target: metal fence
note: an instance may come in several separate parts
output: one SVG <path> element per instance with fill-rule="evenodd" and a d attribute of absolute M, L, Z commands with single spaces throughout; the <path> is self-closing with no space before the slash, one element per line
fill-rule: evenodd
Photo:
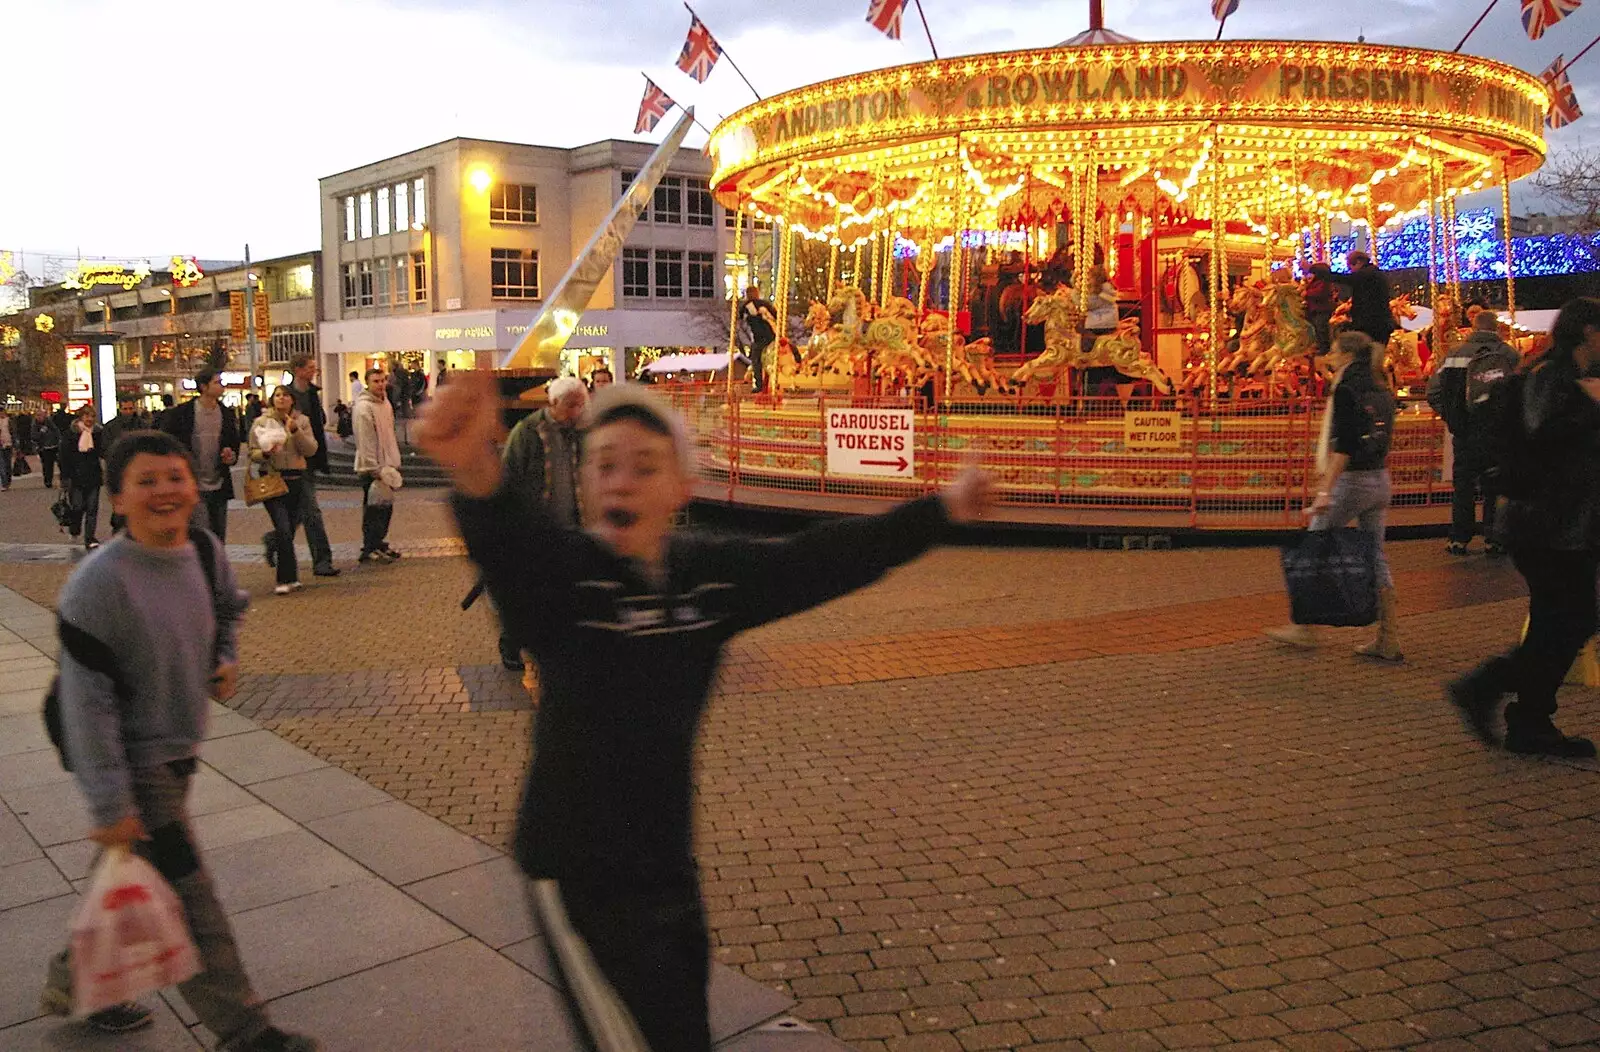
<path fill-rule="evenodd" d="M 736 385 L 731 401 L 724 385 L 669 385 L 661 388 L 687 418 L 697 437 L 702 496 L 737 504 L 826 507 L 904 499 L 934 490 L 954 475 L 965 457 L 974 456 L 997 478 L 997 518 L 1045 524 L 1143 524 L 1212 529 L 1288 528 L 1301 525 L 1316 484 L 1315 460 L 1324 410 L 1323 400 L 1300 399 L 1203 406 L 1191 398 L 1081 398 L 1065 404 L 1017 400 L 927 406 L 914 399 L 814 395 L 773 400 Z M 913 473 L 905 479 L 830 474 L 826 449 L 828 410 L 842 408 L 914 408 Z M 1406 406 L 1397 417 L 1390 460 L 1394 507 L 1446 506 L 1450 502 L 1445 429 L 1427 406 Z"/>

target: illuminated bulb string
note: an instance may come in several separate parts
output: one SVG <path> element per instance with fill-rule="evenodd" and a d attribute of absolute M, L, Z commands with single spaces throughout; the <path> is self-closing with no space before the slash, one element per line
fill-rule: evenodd
<path fill-rule="evenodd" d="M 1513 277 L 1541 277 L 1600 272 L 1600 234 L 1581 235 L 1553 234 L 1513 238 Z M 1506 277 L 1505 246 L 1493 209 L 1457 212 L 1454 225 L 1455 259 L 1460 281 L 1498 280 Z M 1377 263 L 1382 270 L 1425 269 L 1428 265 L 1429 222 L 1423 216 L 1406 221 L 1400 230 L 1382 232 L 1377 239 Z M 1359 246 L 1357 237 L 1353 234 L 1333 238 L 1333 270 L 1345 270 L 1343 254 Z"/>

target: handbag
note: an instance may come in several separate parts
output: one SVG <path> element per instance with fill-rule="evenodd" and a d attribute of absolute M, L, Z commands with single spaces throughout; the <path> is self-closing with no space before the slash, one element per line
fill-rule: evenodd
<path fill-rule="evenodd" d="M 288 486 L 282 475 L 275 470 L 268 468 L 264 474 L 254 477 L 247 475 L 244 481 L 244 493 L 246 506 L 253 506 L 271 499 L 288 495 Z"/>
<path fill-rule="evenodd" d="M 1352 527 L 1306 532 L 1295 544 L 1281 549 L 1281 560 L 1291 607 L 1291 621 L 1299 625 L 1361 626 L 1373 624 L 1378 618 L 1377 542 L 1371 533 Z"/>

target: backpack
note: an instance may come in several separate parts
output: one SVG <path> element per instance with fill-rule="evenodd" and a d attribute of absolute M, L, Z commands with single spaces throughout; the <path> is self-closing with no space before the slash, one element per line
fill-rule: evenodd
<path fill-rule="evenodd" d="M 57 629 L 62 648 L 84 667 L 106 675 L 112 681 L 114 693 L 119 702 L 125 703 L 131 698 L 132 688 L 122 678 L 114 653 L 108 645 L 86 632 L 58 617 Z M 51 681 L 44 699 L 42 714 L 49 739 L 56 750 L 63 770 L 73 771 L 65 745 L 64 728 L 60 697 L 60 677 L 58 673 Z M 216 613 L 217 557 L 212 535 L 206 530 L 191 528 L 188 535 L 194 546 L 209 588 L 214 617 Z"/>
<path fill-rule="evenodd" d="M 1508 369 L 1500 354 L 1480 352 L 1471 359 L 1466 369 L 1465 398 L 1466 411 L 1475 417 L 1488 401 L 1492 388 L 1505 380 L 1515 372 L 1514 368 Z"/>
<path fill-rule="evenodd" d="M 1360 456 L 1351 459 L 1381 460 L 1387 457 L 1392 443 L 1392 428 L 1395 415 L 1395 402 L 1392 393 L 1383 388 L 1375 386 L 1359 394 L 1359 407 L 1364 426 L 1360 439 Z"/>
<path fill-rule="evenodd" d="M 1482 440 L 1488 463 L 1487 470 L 1500 494 L 1514 500 L 1536 497 L 1542 490 L 1547 460 L 1539 456 L 1526 429 L 1525 406 L 1527 372 L 1518 372 L 1490 386 L 1485 402 L 1475 412 L 1475 419 L 1482 424 Z"/>

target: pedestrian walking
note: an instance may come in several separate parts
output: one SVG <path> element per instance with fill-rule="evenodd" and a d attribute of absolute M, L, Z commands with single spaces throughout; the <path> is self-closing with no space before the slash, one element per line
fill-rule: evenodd
<path fill-rule="evenodd" d="M 333 557 L 317 495 L 316 474 L 330 474 L 325 428 L 327 416 L 322 403 L 322 390 L 315 382 L 318 370 L 314 354 L 301 352 L 292 356 L 288 362 L 292 380 L 288 388 L 292 394 L 296 410 L 306 422 L 306 429 L 316 448 L 306 457 L 306 463 L 299 479 L 296 522 L 303 526 L 312 558 L 314 576 L 335 577 L 341 573 L 333 564 Z M 272 564 L 280 548 L 272 530 L 262 537 L 268 563 Z M 278 519 L 273 516 L 274 530 Z"/>
<path fill-rule="evenodd" d="M 201 502 L 196 509 L 196 525 L 207 529 L 225 544 L 227 539 L 227 505 L 234 495 L 232 468 L 237 461 L 241 438 L 238 420 L 232 408 L 221 403 L 223 384 L 216 370 L 206 366 L 195 374 L 197 396 L 165 412 L 161 424 L 161 429 L 177 438 L 189 449 L 193 458 Z"/>
<path fill-rule="evenodd" d="M 1494 556 L 1505 551 L 1494 528 L 1498 490 L 1489 459 L 1486 411 L 1493 388 L 1516 372 L 1521 362 L 1518 352 L 1499 337 L 1497 314 L 1481 309 L 1474 317 L 1472 334 L 1441 363 L 1427 384 L 1428 402 L 1445 423 L 1453 443 L 1453 486 L 1452 517 L 1447 550 L 1452 555 L 1466 555 L 1477 528 L 1477 498 L 1480 491 L 1483 497 L 1483 530 L 1487 551 Z"/>
<path fill-rule="evenodd" d="M 1335 371 L 1334 387 L 1325 410 L 1316 458 L 1320 477 L 1317 496 L 1308 511 L 1312 516 L 1309 528 L 1314 531 L 1343 528 L 1353 522 L 1374 536 L 1379 586 L 1377 639 L 1357 649 L 1356 655 L 1395 663 L 1402 660 L 1397 621 L 1397 602 L 1392 575 L 1383 548 L 1386 515 L 1390 498 L 1390 477 L 1386 465 L 1395 414 L 1395 400 L 1383 362 L 1383 350 L 1364 333 L 1345 331 L 1335 340 L 1330 362 Z M 1290 625 L 1266 631 L 1273 640 L 1298 647 L 1316 647 L 1321 641 L 1314 626 Z"/>
<path fill-rule="evenodd" d="M 287 494 L 267 499 L 264 505 L 274 528 L 269 534 L 274 546 L 273 556 L 269 561 L 276 571 L 275 595 L 287 595 L 304 588 L 299 579 L 297 558 L 294 547 L 294 533 L 301 523 L 304 506 L 303 491 L 308 473 L 308 459 L 319 451 L 311 421 L 297 408 L 294 390 L 281 384 L 272 392 L 270 404 L 256 420 L 249 433 L 250 461 L 278 473 L 287 486 Z"/>
<path fill-rule="evenodd" d="M 709 942 L 692 848 L 692 773 L 697 731 L 724 644 L 736 634 L 864 587 L 939 542 L 950 523 L 976 520 L 989 502 L 989 480 L 968 469 L 940 494 L 911 502 L 883 515 L 835 521 L 777 542 L 674 534 L 672 523 L 691 495 L 694 453 L 684 422 L 663 400 L 638 385 L 616 384 L 596 394 L 585 416 L 580 486 L 588 531 L 563 530 L 546 512 L 511 491 L 493 445 L 500 431 L 499 399 L 489 374 L 459 372 L 430 406 L 421 434 L 422 449 L 452 477 L 456 517 L 468 547 L 518 642 L 538 658 L 542 694 L 533 762 L 522 799 L 513 849 L 541 918 L 564 913 L 582 948 L 562 934 L 556 949 L 570 995 L 627 1030 L 634 1022 L 651 1052 L 706 1052 L 710 1047 L 707 1005 Z"/>
<path fill-rule="evenodd" d="M 1373 263 L 1369 255 L 1362 250 L 1353 250 L 1346 255 L 1348 273 L 1335 273 L 1326 263 L 1312 263 L 1309 268 L 1312 275 L 1330 283 L 1346 287 L 1350 293 L 1350 319 L 1343 330 L 1364 333 L 1381 349 L 1386 348 L 1390 336 L 1396 328 L 1390 303 L 1393 298 L 1387 278 Z"/>
<path fill-rule="evenodd" d="M 353 468 L 363 486 L 362 544 L 358 562 L 393 562 L 402 556 L 388 545 L 387 536 L 392 520 L 394 494 L 401 480 L 399 470 L 401 459 L 395 429 L 395 414 L 387 390 L 389 376 L 382 368 L 371 368 L 366 375 L 366 385 L 356 402 L 353 415 L 357 448 Z"/>
<path fill-rule="evenodd" d="M 11 484 L 14 449 L 14 440 L 10 415 L 4 409 L 0 409 L 0 491 L 8 490 Z"/>
<path fill-rule="evenodd" d="M 1527 631 L 1519 647 L 1488 660 L 1449 686 L 1449 695 L 1473 733 L 1486 744 L 1500 744 L 1496 724 L 1502 697 L 1513 692 L 1517 698 L 1504 708 L 1504 747 L 1513 753 L 1583 758 L 1597 755 L 1592 740 L 1563 733 L 1554 725 L 1558 689 L 1582 647 L 1596 630 L 1596 575 L 1600 568 L 1600 299 L 1581 298 L 1568 302 L 1557 315 L 1547 352 L 1498 390 L 1494 442 L 1499 451 L 1513 445 L 1512 456 L 1497 456 L 1496 470 L 1511 474 L 1500 482 L 1508 490 L 1503 529 L 1516 567 L 1530 592 Z M 1521 439 L 1497 430 L 1504 427 L 1519 428 Z"/>
<path fill-rule="evenodd" d="M 352 406 L 360 396 L 364 388 L 360 378 L 360 374 L 356 371 L 351 371 L 348 375 L 348 380 L 350 387 L 350 397 Z"/>
<path fill-rule="evenodd" d="M 53 488 L 61 438 L 61 431 L 52 416 L 41 409 L 35 419 L 35 441 L 39 453 L 43 485 L 47 489 Z"/>
<path fill-rule="evenodd" d="M 318 1043 L 273 1027 L 241 964 L 237 945 L 188 821 L 187 799 L 209 713 L 210 697 L 230 698 L 237 683 L 237 623 L 248 601 L 238 589 L 223 545 L 189 524 L 199 498 L 187 451 L 175 438 L 159 431 L 128 432 L 109 453 L 107 473 L 112 502 L 129 526 L 70 576 L 58 603 L 61 650 L 59 690 L 66 756 L 95 826 L 88 836 L 104 849 L 128 849 L 149 861 L 175 889 L 203 971 L 178 986 L 190 1008 L 216 1038 L 218 1052 L 316 1052 Z M 41 1001 L 45 1011 L 67 1016 L 72 1008 L 70 949 L 51 960 Z M 88 1016 L 89 1026 L 117 1034 L 151 1025 L 152 1012 L 130 1001 Z"/>
<path fill-rule="evenodd" d="M 72 538 L 82 536 L 86 550 L 98 549 L 97 531 L 100 491 L 104 477 L 102 462 L 105 450 L 101 428 L 95 421 L 96 411 L 92 402 L 79 408 L 70 425 L 62 443 L 61 474 L 69 510 L 68 529 Z"/>
<path fill-rule="evenodd" d="M 139 420 L 136 400 L 130 397 L 118 399 L 118 415 L 102 427 L 102 448 L 107 451 L 114 447 L 116 442 L 123 435 L 132 431 L 141 429 Z M 122 516 L 117 513 L 113 507 L 110 517 L 110 528 L 113 534 L 121 530 L 126 526 Z"/>
<path fill-rule="evenodd" d="M 263 411 L 263 404 L 259 395 L 252 391 L 246 395 L 242 416 L 243 429 L 247 434 Z"/>
<path fill-rule="evenodd" d="M 507 489 L 526 502 L 539 505 L 558 526 L 567 529 L 580 529 L 578 486 L 580 445 L 577 424 L 589 400 L 589 392 L 577 377 L 563 376 L 551 382 L 546 388 L 547 405 L 520 421 L 510 433 L 503 456 Z M 520 647 L 505 627 L 503 617 L 498 649 L 504 669 L 523 670 L 524 662 Z"/>

